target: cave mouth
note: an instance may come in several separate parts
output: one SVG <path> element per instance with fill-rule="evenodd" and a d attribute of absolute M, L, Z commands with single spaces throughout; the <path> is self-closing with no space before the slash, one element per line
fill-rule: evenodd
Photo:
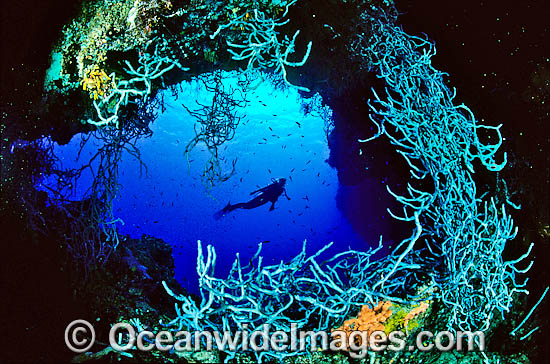
<path fill-rule="evenodd" d="M 205 179 L 205 169 L 213 154 L 202 140 L 192 148 L 188 148 L 201 129 L 200 122 L 190 113 L 212 103 L 216 93 L 203 82 L 217 74 L 212 72 L 179 84 L 176 92 L 162 91 L 157 97 L 163 100 L 157 119 L 150 124 L 151 136 L 137 140 L 135 146 L 139 152 L 139 160 L 135 154 L 124 153 L 118 164 L 120 189 L 113 203 L 113 215 L 125 222 L 117 226 L 119 233 L 139 240 L 143 234 L 163 239 L 172 246 L 177 280 L 188 291 L 197 292 L 196 256 L 198 240 L 214 246 L 217 252 L 216 275 L 222 277 L 228 273 L 237 253 L 243 262 L 250 260 L 256 251 L 259 242 L 263 243 L 262 253 L 264 264 L 277 264 L 281 261 L 288 261 L 299 253 L 305 239 L 309 253 L 316 252 L 331 241 L 335 243 L 326 253 L 328 257 L 349 249 L 364 251 L 378 246 L 380 235 L 388 236 L 394 233 L 386 211 L 392 197 L 385 192 L 385 185 L 374 178 L 363 178 L 356 183 L 340 184 L 338 169 L 329 162 L 332 152 L 328 142 L 334 129 L 331 111 L 318 94 L 310 98 L 304 98 L 294 88 L 280 88 L 268 78 L 243 94 L 244 106 L 235 110 L 239 118 L 234 135 L 216 148 L 221 175 L 228 178 L 213 185 Z M 238 209 L 218 220 L 213 215 L 227 204 L 249 201 L 251 192 L 279 178 L 287 178 L 286 189 L 290 201 L 282 194 L 275 205 L 275 210 L 269 211 L 270 203 L 250 210 Z M 96 153 L 98 141 L 91 138 L 80 151 L 82 136 L 76 135 L 69 144 L 55 147 L 55 152 L 66 168 L 80 168 Z M 223 87 L 238 93 L 239 72 L 221 72 Z M 93 181 L 93 175 L 84 173 L 80 178 L 73 199 L 81 199 Z M 332 139 L 332 146 L 347 141 Z"/>

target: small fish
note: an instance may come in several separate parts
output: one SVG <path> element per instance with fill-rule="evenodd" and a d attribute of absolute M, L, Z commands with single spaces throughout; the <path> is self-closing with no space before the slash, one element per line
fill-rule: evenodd
<path fill-rule="evenodd" d="M 317 177 L 320 177 L 320 171 L 317 175 Z"/>
<path fill-rule="evenodd" d="M 290 173 L 294 172 L 295 168 L 292 168 L 290 172 L 292 172 Z"/>
<path fill-rule="evenodd" d="M 306 196 L 301 199 L 304 199 L 308 201 L 309 201 L 309 199 L 307 195 Z"/>
<path fill-rule="evenodd" d="M 297 121 L 295 122 L 298 126 L 299 127 L 301 128 L 301 124 Z"/>
<path fill-rule="evenodd" d="M 306 165 L 312 162 L 310 161 L 312 160 L 308 160 L 306 163 Z"/>
<path fill-rule="evenodd" d="M 289 176 L 289 180 L 292 181 L 292 176 Z"/>
<path fill-rule="evenodd" d="M 261 242 L 261 244 L 265 244 L 270 243 L 270 240 L 265 240 Z"/>
<path fill-rule="evenodd" d="M 241 182 L 243 182 L 243 178 L 241 176 L 240 181 Z"/>
<path fill-rule="evenodd" d="M 274 130 L 270 127 L 268 127 L 270 131 L 272 131 Z"/>
<path fill-rule="evenodd" d="M 155 221 L 152 222 L 156 224 L 160 221 L 157 220 Z"/>
<path fill-rule="evenodd" d="M 271 174 L 272 173 L 270 169 L 268 169 L 269 174 Z"/>

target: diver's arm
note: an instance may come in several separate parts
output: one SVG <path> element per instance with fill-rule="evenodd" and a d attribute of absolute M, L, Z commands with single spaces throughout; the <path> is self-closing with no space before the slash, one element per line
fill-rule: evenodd
<path fill-rule="evenodd" d="M 286 195 L 287 200 L 291 200 L 291 199 L 287 194 L 286 189 L 283 189 L 284 193 L 285 197 Z"/>
<path fill-rule="evenodd" d="M 253 195 L 257 193 L 263 192 L 269 187 L 271 186 L 267 186 L 262 188 L 261 188 L 250 193 L 250 195 Z"/>

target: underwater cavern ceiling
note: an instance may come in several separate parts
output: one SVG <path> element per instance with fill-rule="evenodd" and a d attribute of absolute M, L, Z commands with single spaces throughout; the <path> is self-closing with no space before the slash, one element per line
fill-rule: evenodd
<path fill-rule="evenodd" d="M 20 48 L 3 66 L 2 109 L 2 221 L 6 248 L 3 275 L 6 326 L 27 340 L 5 353 L 10 362 L 116 361 L 143 362 L 313 361 L 398 363 L 403 362 L 540 362 L 548 318 L 542 315 L 549 277 L 541 263 L 548 252 L 548 137 L 535 132 L 548 117 L 548 59 L 538 57 L 536 43 L 518 37 L 524 47 L 533 47 L 528 77 L 510 77 L 514 90 L 492 75 L 513 73 L 511 66 L 494 66 L 494 71 L 479 71 L 487 81 L 479 91 L 459 70 L 461 66 L 449 36 L 432 17 L 421 26 L 416 17 L 426 6 L 379 1 L 313 0 L 249 1 L 92 0 L 52 6 L 49 20 L 35 10 L 27 11 L 29 19 L 49 30 L 39 35 L 5 28 L 5 47 Z M 7 8 L 4 24 L 21 24 L 30 1 Z M 294 347 L 291 336 L 311 331 L 328 336 L 322 350 L 311 336 Z M 213 332 L 237 336 L 235 346 L 210 348 Z M 522 110 L 534 120 L 518 134 L 511 107 Z M 459 351 L 454 340 L 461 331 L 477 332 L 464 342 L 477 350 Z M 446 338 L 418 340 L 422 331 L 445 332 Z M 496 18 L 516 30 L 508 12 Z M 532 143 L 519 142 L 524 133 L 533 137 Z M 547 29 L 531 26 L 546 37 Z M 539 166 L 545 181 L 532 168 Z"/>

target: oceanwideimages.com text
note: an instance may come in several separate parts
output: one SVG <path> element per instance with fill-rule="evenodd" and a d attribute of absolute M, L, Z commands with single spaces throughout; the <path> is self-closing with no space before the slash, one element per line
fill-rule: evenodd
<path fill-rule="evenodd" d="M 242 351 L 273 352 L 334 351 L 347 351 L 353 357 L 360 358 L 366 356 L 369 351 L 377 352 L 386 350 L 395 351 L 413 351 L 417 349 L 421 351 L 449 351 L 454 350 L 485 351 L 485 338 L 483 332 L 442 331 L 435 334 L 428 331 L 421 331 L 415 334 L 412 346 L 405 332 L 395 331 L 388 333 L 381 331 L 354 331 L 350 333 L 336 330 L 330 332 L 322 331 L 300 331 L 293 323 L 288 332 L 279 330 L 271 331 L 270 326 L 266 324 L 262 326 L 261 330 L 251 331 L 244 324 L 241 330 L 220 332 L 220 331 L 165 331 L 154 332 L 136 328 L 128 323 L 118 323 L 113 325 L 109 333 L 109 342 L 113 349 L 123 352 L 131 350 L 150 351 L 185 351 L 216 350 L 237 352 Z M 78 348 L 73 344 L 85 342 L 83 337 L 77 338 L 78 327 L 68 325 L 65 337 L 68 348 L 76 352 L 82 352 L 82 348 Z M 86 332 L 79 332 L 79 336 L 94 334 L 92 325 L 86 325 Z"/>

